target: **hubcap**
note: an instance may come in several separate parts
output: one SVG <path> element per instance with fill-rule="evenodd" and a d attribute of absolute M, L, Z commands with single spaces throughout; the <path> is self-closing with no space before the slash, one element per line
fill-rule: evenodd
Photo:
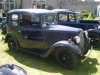
<path fill-rule="evenodd" d="M 13 50 L 17 49 L 16 48 L 16 45 L 14 41 L 15 40 L 10 40 L 9 44 L 9 48 Z"/>
<path fill-rule="evenodd" d="M 59 54 L 58 58 L 60 63 L 64 65 L 65 66 L 70 66 L 70 65 L 72 62 L 72 58 L 70 54 L 69 55 L 67 51 L 61 51 Z"/>

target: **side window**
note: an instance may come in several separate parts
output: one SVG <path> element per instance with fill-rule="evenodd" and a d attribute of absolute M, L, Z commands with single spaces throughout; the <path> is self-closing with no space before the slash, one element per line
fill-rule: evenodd
<path fill-rule="evenodd" d="M 20 14 L 20 26 L 23 27 L 27 27 L 25 28 L 30 27 L 32 26 L 31 19 L 31 15 L 29 14 Z"/>
<path fill-rule="evenodd" d="M 59 21 L 67 21 L 68 19 L 68 15 L 66 14 L 59 14 Z"/>
<path fill-rule="evenodd" d="M 19 15 L 13 14 L 11 16 L 11 21 L 12 27 L 18 27 L 18 16 Z"/>
<path fill-rule="evenodd" d="M 32 18 L 32 27 L 39 27 L 40 25 L 40 19 L 38 15 L 33 15 Z"/>
<path fill-rule="evenodd" d="M 26 14 L 20 14 L 20 26 L 25 28 L 29 27 L 28 28 L 34 27 L 38 27 L 40 24 L 40 20 L 38 15 Z"/>
<path fill-rule="evenodd" d="M 74 22 L 75 21 L 75 17 L 74 14 L 69 14 L 69 21 Z"/>

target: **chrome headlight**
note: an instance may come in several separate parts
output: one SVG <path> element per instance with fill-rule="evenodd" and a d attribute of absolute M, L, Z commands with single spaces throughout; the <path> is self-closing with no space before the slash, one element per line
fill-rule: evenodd
<path fill-rule="evenodd" d="M 84 31 L 84 33 L 87 37 L 88 36 L 88 32 L 86 31 Z"/>
<path fill-rule="evenodd" d="M 79 44 L 80 42 L 80 37 L 79 36 L 75 36 L 74 38 L 76 43 Z"/>
<path fill-rule="evenodd" d="M 100 26 L 98 26 L 98 29 L 100 29 Z"/>

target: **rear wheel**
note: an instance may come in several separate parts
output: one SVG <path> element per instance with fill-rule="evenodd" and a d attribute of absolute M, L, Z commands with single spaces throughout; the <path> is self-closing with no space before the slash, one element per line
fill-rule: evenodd
<path fill-rule="evenodd" d="M 63 67 L 68 69 L 72 69 L 76 66 L 77 62 L 77 57 L 70 49 L 69 47 L 69 49 L 61 48 L 57 50 L 55 54 L 55 58 L 58 63 L 59 64 Z"/>
<path fill-rule="evenodd" d="M 10 38 L 8 40 L 8 44 L 9 50 L 14 51 L 18 51 L 18 43 L 14 40 L 16 39 Z"/>

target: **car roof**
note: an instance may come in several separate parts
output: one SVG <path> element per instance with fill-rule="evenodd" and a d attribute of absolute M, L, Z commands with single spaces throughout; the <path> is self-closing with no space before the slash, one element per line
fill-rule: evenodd
<path fill-rule="evenodd" d="M 74 11 L 70 9 L 54 9 L 51 11 L 58 13 L 66 13 L 75 14 L 79 14 L 81 12 Z"/>
<path fill-rule="evenodd" d="M 48 13 L 54 13 L 54 12 L 49 10 L 43 9 L 14 9 L 12 10 L 11 10 L 7 13 L 10 14 L 19 14 L 23 13 L 21 14 L 30 13 L 35 13 L 39 14 Z"/>

